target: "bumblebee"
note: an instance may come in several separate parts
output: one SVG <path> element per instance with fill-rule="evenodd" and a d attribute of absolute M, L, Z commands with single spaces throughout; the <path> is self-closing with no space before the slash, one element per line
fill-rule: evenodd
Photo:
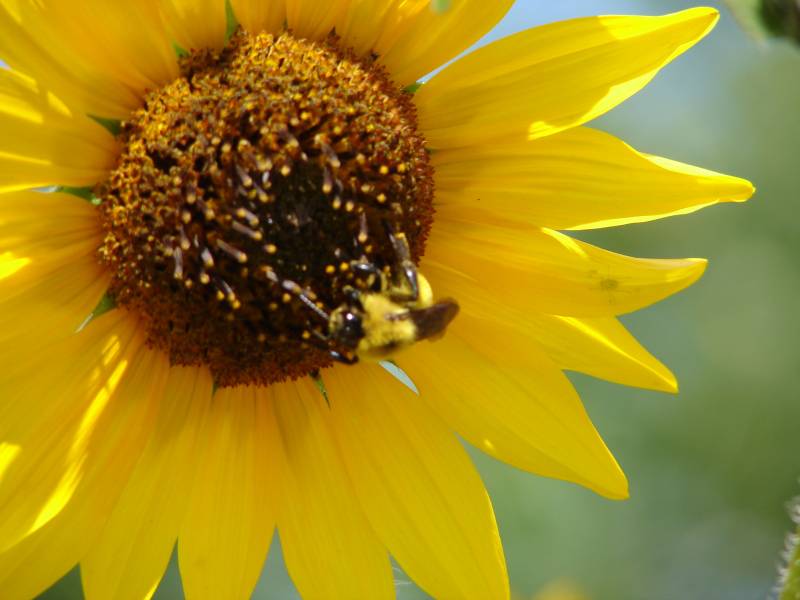
<path fill-rule="evenodd" d="M 404 289 L 392 287 L 382 292 L 358 292 L 353 290 L 351 300 L 332 312 L 329 324 L 329 342 L 345 351 L 331 350 L 331 355 L 338 360 L 350 364 L 355 363 L 360 358 L 376 360 L 383 360 L 400 350 L 424 339 L 434 339 L 442 335 L 449 324 L 457 314 L 460 306 L 450 299 L 434 302 L 430 285 L 422 274 L 416 273 L 419 294 L 415 296 L 403 296 L 398 294 Z"/>
<path fill-rule="evenodd" d="M 420 340 L 435 339 L 441 336 L 459 311 L 459 305 L 453 300 L 447 299 L 434 302 L 432 289 L 426 278 L 418 272 L 410 256 L 407 242 L 403 234 L 391 235 L 390 239 L 398 256 L 397 281 L 391 281 L 384 272 L 366 261 L 353 263 L 352 268 L 366 278 L 369 284 L 368 291 L 362 291 L 352 288 L 345 290 L 349 300 L 331 313 L 328 326 L 328 342 L 331 347 L 331 355 L 342 363 L 353 364 L 360 358 L 375 360 L 382 360 Z"/>
<path fill-rule="evenodd" d="M 298 284 L 290 280 L 280 280 L 272 270 L 266 276 L 274 283 L 300 300 L 325 327 L 325 333 L 318 327 L 310 327 L 303 339 L 328 352 L 333 359 L 346 364 L 355 364 L 362 358 L 380 361 L 420 340 L 432 340 L 441 336 L 459 311 L 459 305 L 452 298 L 434 302 L 432 289 L 426 278 L 419 273 L 411 257 L 405 234 L 388 234 L 398 258 L 395 268 L 382 270 L 365 258 L 350 263 L 349 268 L 358 275 L 363 285 L 344 287 L 345 301 L 330 313 Z"/>

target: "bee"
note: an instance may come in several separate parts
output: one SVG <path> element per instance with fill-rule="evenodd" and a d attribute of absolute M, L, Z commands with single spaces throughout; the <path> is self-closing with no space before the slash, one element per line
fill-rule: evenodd
<path fill-rule="evenodd" d="M 389 233 L 389 237 L 398 258 L 396 280 L 391 280 L 374 265 L 366 261 L 354 262 L 352 269 L 366 278 L 369 290 L 363 291 L 351 288 L 345 290 L 347 301 L 331 313 L 328 328 L 328 339 L 333 348 L 330 355 L 341 362 L 352 364 L 360 359 L 383 360 L 400 350 L 422 340 L 440 338 L 459 311 L 459 305 L 452 298 L 435 302 L 430 284 L 413 263 L 405 235 Z"/>
<path fill-rule="evenodd" d="M 330 317 L 328 338 L 333 345 L 345 350 L 331 350 L 331 355 L 337 360 L 351 365 L 361 359 L 382 360 L 420 340 L 435 339 L 441 336 L 459 311 L 459 305 L 453 300 L 448 299 L 434 302 L 431 288 L 424 276 L 415 271 L 416 290 L 410 293 L 406 286 L 389 285 L 380 291 L 361 292 L 351 289 L 349 301 L 335 310 Z"/>
<path fill-rule="evenodd" d="M 317 346 L 328 351 L 332 358 L 346 364 L 355 364 L 361 359 L 381 361 L 421 340 L 433 340 L 441 337 L 459 311 L 458 303 L 451 299 L 435 301 L 429 282 L 417 269 L 411 257 L 406 237 L 403 233 L 390 234 L 389 238 L 397 255 L 393 278 L 365 258 L 350 263 L 350 267 L 366 284 L 366 290 L 350 286 L 344 288 L 345 301 L 330 313 L 319 307 L 293 282 L 285 280 L 281 283 L 285 290 L 293 293 L 320 319 L 326 322 L 327 333 L 312 329 Z"/>

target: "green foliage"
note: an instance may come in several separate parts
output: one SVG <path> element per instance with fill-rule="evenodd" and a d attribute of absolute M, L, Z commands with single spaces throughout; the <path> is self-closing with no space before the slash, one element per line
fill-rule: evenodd
<path fill-rule="evenodd" d="M 790 37 L 797 41 L 800 41 L 800 4 L 795 0 L 761 0 L 760 14 L 765 25 L 774 35 L 786 36 Z"/>
<path fill-rule="evenodd" d="M 800 42 L 800 4 L 795 0 L 727 0 L 728 5 L 746 31 L 755 36 L 762 37 L 766 35 L 790 37 Z"/>
<path fill-rule="evenodd" d="M 800 502 L 795 500 L 792 510 L 792 516 L 795 523 L 798 527 L 797 533 L 790 535 L 787 540 L 786 557 L 786 564 L 781 574 L 779 585 L 780 593 L 779 600 L 800 600 Z"/>

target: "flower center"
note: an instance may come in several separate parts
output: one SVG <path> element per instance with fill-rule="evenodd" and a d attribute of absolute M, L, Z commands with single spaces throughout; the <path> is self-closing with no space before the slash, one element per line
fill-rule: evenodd
<path fill-rule="evenodd" d="M 416 129 L 415 111 L 409 96 L 392 83 L 379 67 L 361 61 L 337 47 L 335 40 L 318 44 L 287 35 L 251 35 L 239 30 L 222 52 L 200 51 L 183 58 L 181 78 L 148 96 L 144 107 L 123 124 L 121 139 L 124 146 L 118 166 L 98 189 L 105 238 L 99 254 L 112 273 L 110 293 L 118 304 L 140 315 L 151 346 L 168 352 L 173 365 L 208 365 L 218 385 L 263 384 L 305 376 L 331 364 L 330 316 L 354 293 L 375 288 L 375 278 L 394 280 L 403 267 L 397 240 L 406 240 L 412 262 L 419 262 L 433 217 L 433 179 L 423 139 Z"/>

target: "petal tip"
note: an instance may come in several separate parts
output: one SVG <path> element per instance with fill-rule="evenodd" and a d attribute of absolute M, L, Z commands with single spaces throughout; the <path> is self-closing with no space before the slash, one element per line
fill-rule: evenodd
<path fill-rule="evenodd" d="M 719 10 L 713 7 L 705 6 L 693 7 L 677 13 L 675 14 L 685 16 L 687 20 L 703 20 L 708 21 L 709 25 L 714 26 L 718 21 L 720 17 Z"/>
<path fill-rule="evenodd" d="M 715 179 L 709 180 L 713 183 L 717 185 L 719 202 L 731 202 L 738 203 L 745 202 L 752 198 L 756 192 L 756 188 L 753 183 L 745 179 L 728 175 L 717 175 Z"/>
<path fill-rule="evenodd" d="M 612 462 L 611 468 L 604 474 L 602 479 L 595 482 L 595 485 L 591 487 L 595 492 L 608 499 L 613 500 L 625 500 L 630 497 L 628 481 L 626 476 L 614 458 L 609 453 L 609 457 Z"/>
<path fill-rule="evenodd" d="M 667 370 L 665 374 L 659 376 L 663 385 L 661 386 L 660 391 L 671 394 L 676 395 L 680 392 L 680 388 L 679 384 L 676 378 L 672 372 Z"/>
<path fill-rule="evenodd" d="M 654 391 L 675 395 L 679 394 L 679 384 L 675 375 L 660 361 L 656 361 L 656 363 L 649 368 L 653 376 L 652 385 L 644 389 L 650 389 Z"/>
<path fill-rule="evenodd" d="M 693 258 L 687 260 L 686 277 L 686 287 L 694 284 L 704 275 L 708 266 L 708 260 L 703 258 Z"/>
<path fill-rule="evenodd" d="M 720 13 L 716 8 L 710 7 L 693 7 L 664 17 L 682 25 L 685 29 L 687 33 L 691 33 L 689 45 L 693 45 L 702 39 L 712 31 L 718 22 L 720 17 Z"/>
<path fill-rule="evenodd" d="M 744 179 L 736 178 L 736 182 L 739 192 L 736 197 L 736 200 L 741 202 L 746 201 L 753 197 L 756 193 L 757 189 L 753 183 L 748 180 Z"/>

